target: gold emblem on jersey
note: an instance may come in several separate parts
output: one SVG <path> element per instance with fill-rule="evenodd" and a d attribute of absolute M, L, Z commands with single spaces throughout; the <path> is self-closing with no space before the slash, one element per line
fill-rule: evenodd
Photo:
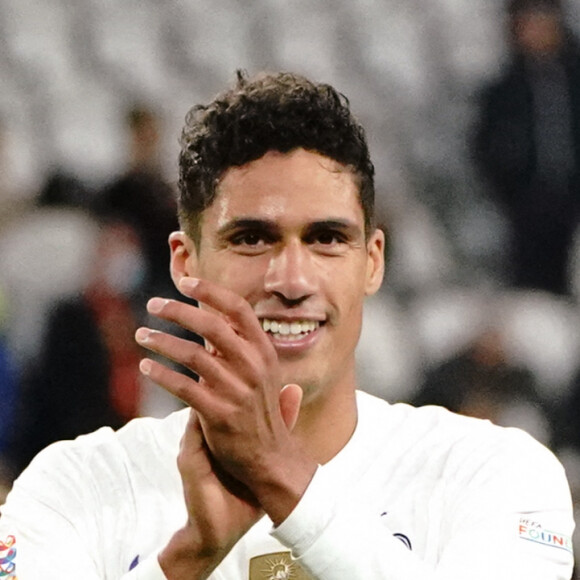
<path fill-rule="evenodd" d="M 298 563 L 291 558 L 290 552 L 277 552 L 255 557 L 250 560 L 249 571 L 249 576 L 250 580 L 311 580 L 311 577 L 302 569 Z"/>

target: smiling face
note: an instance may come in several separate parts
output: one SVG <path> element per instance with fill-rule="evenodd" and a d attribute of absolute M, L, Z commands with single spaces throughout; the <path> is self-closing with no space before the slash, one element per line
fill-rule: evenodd
<path fill-rule="evenodd" d="M 241 167 L 233 167 L 226 171 L 218 186 L 216 200 L 203 213 L 201 224 L 201 239 L 197 249 L 185 234 L 171 245 L 175 256 L 185 249 L 182 273 L 212 280 L 238 293 L 249 302 L 278 353 L 284 383 L 299 383 L 305 391 L 305 401 L 319 393 L 342 392 L 351 394 L 355 387 L 354 352 L 360 333 L 364 296 L 376 292 L 382 280 L 384 236 L 378 229 L 365 237 L 363 212 L 359 200 L 356 182 L 351 172 L 337 162 L 315 153 L 298 149 L 286 154 L 271 152 Z M 174 277 L 180 270 L 174 257 Z"/>

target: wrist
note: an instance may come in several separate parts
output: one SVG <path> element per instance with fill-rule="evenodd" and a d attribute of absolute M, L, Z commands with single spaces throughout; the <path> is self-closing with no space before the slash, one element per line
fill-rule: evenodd
<path fill-rule="evenodd" d="M 160 552 L 158 559 L 160 567 L 168 580 L 206 580 L 213 571 L 225 556 L 228 551 L 221 548 L 204 546 L 193 527 L 187 525 L 174 534 L 164 549 Z"/>
<path fill-rule="evenodd" d="M 275 526 L 279 525 L 289 516 L 301 499 L 309 485 L 318 467 L 317 463 L 312 460 L 301 459 L 300 461 L 290 462 L 286 458 L 278 463 L 271 462 L 268 469 L 260 470 L 260 477 L 250 484 L 251 489 L 261 507 L 268 515 Z"/>

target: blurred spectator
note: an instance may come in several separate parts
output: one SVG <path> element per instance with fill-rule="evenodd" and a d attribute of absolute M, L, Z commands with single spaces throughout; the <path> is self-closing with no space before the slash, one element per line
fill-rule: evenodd
<path fill-rule="evenodd" d="M 90 192 L 80 180 L 57 169 L 49 175 L 36 198 L 27 199 L 13 206 L 9 203 L 10 216 L 3 216 L 0 240 L 0 283 L 2 287 L 0 310 L 0 501 L 4 491 L 7 491 L 16 472 L 15 458 L 19 452 L 18 438 L 23 435 L 21 417 L 25 413 L 23 395 L 29 372 L 40 351 L 46 320 L 55 302 L 80 290 L 86 279 L 88 249 L 94 246 L 93 222 L 82 207 L 89 198 Z"/>
<path fill-rule="evenodd" d="M 16 216 L 20 215 L 24 211 L 29 210 L 31 205 L 27 192 L 19 189 L 16 184 L 11 169 L 11 161 L 9 157 L 10 147 L 9 136 L 5 120 L 0 113 L 0 233 L 4 230 Z"/>
<path fill-rule="evenodd" d="M 96 199 L 95 213 L 115 215 L 133 227 L 139 236 L 145 262 L 145 278 L 135 298 L 136 308 L 145 315 L 145 302 L 153 295 L 177 297 L 178 293 L 170 277 L 168 236 L 171 232 L 179 229 L 177 214 L 177 200 L 174 189 L 164 178 L 161 168 L 161 119 L 155 111 L 145 106 L 136 104 L 128 111 L 125 118 L 129 141 L 129 158 L 126 172 L 104 189 Z M 163 409 L 173 409 L 176 401 L 168 398 L 156 387 L 145 384 L 147 391 L 143 407 L 145 413 L 151 415 L 163 415 Z M 196 338 L 201 344 L 201 337 Z"/>
<path fill-rule="evenodd" d="M 78 180 L 57 170 L 49 176 L 32 204 L 10 220 L 0 234 L 0 279 L 5 290 L 7 306 L 6 338 L 20 368 L 25 370 L 37 354 L 47 313 L 53 302 L 67 295 L 78 293 L 85 283 L 90 266 L 86 256 L 94 244 L 95 226 L 86 208 L 79 207 L 90 195 L 88 189 Z"/>
<path fill-rule="evenodd" d="M 15 365 L 4 335 L 4 325 L 6 314 L 6 302 L 0 288 L 0 503 L 1 505 L 10 486 L 13 474 L 8 458 L 9 448 L 12 441 L 15 418 L 20 392 Z"/>
<path fill-rule="evenodd" d="M 524 429 L 544 443 L 550 443 L 551 435 L 544 404 L 537 390 L 533 374 L 527 369 L 514 365 L 508 361 L 501 334 L 497 329 L 490 327 L 477 336 L 463 351 L 428 372 L 424 383 L 411 403 L 418 406 L 433 404 L 443 406 L 454 412 L 490 420 L 498 425 L 518 427 Z"/>
<path fill-rule="evenodd" d="M 562 294 L 570 293 L 568 276 L 569 252 L 578 221 L 580 202 L 580 50 L 577 42 L 565 24 L 560 0 L 510 0 L 508 7 L 508 15 L 512 54 L 504 74 L 483 91 L 474 147 L 476 160 L 491 187 L 491 192 L 505 211 L 513 236 L 513 245 L 508 268 L 513 284 L 519 287 L 534 288 Z"/>
<path fill-rule="evenodd" d="M 9 445 L 19 393 L 19 388 L 16 376 L 16 369 L 9 350 L 3 336 L 0 334 L 0 465 L 2 462 L 2 457 Z"/>
<path fill-rule="evenodd" d="M 90 202 L 92 194 L 90 190 L 84 183 L 74 176 L 67 173 L 59 169 L 55 169 L 48 177 L 42 187 L 36 200 L 36 205 L 40 207 L 74 207 L 87 208 Z"/>
<path fill-rule="evenodd" d="M 145 266 L 139 238 L 132 226 L 119 220 L 106 220 L 101 225 L 94 254 L 84 256 L 92 264 L 89 278 L 82 294 L 58 302 L 49 317 L 41 350 L 33 370 L 27 378 L 17 439 L 13 451 L 13 460 L 18 471 L 24 467 L 32 456 L 53 441 L 72 438 L 105 425 L 117 428 L 139 414 L 141 398 L 138 363 L 142 354 L 133 337 L 139 321 L 132 300 L 145 278 Z"/>
<path fill-rule="evenodd" d="M 580 372 L 575 378 L 568 396 L 563 399 L 558 417 L 558 428 L 556 442 L 558 448 L 565 449 L 573 449 L 580 457 Z"/>
<path fill-rule="evenodd" d="M 126 121 L 130 136 L 129 151 L 129 166 L 127 172 L 107 187 L 97 202 L 104 210 L 114 212 L 133 225 L 141 238 L 148 266 L 148 278 L 146 286 L 148 294 L 174 292 L 169 273 L 169 261 L 168 234 L 178 229 L 176 199 L 172 187 L 164 180 L 160 167 L 160 120 L 154 112 L 141 106 L 136 106 L 127 113 Z"/>

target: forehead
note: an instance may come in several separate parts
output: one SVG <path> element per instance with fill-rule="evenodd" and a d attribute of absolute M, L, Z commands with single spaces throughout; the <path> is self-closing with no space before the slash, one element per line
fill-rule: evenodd
<path fill-rule="evenodd" d="M 228 169 L 218 184 L 215 201 L 204 213 L 204 223 L 208 219 L 218 227 L 230 220 L 245 216 L 262 218 L 286 223 L 315 221 L 320 219 L 341 218 L 363 224 L 364 220 L 357 181 L 352 171 L 340 163 L 319 154 L 301 149 L 297 149 L 289 153 L 269 152 L 262 157 L 243 166 Z"/>

